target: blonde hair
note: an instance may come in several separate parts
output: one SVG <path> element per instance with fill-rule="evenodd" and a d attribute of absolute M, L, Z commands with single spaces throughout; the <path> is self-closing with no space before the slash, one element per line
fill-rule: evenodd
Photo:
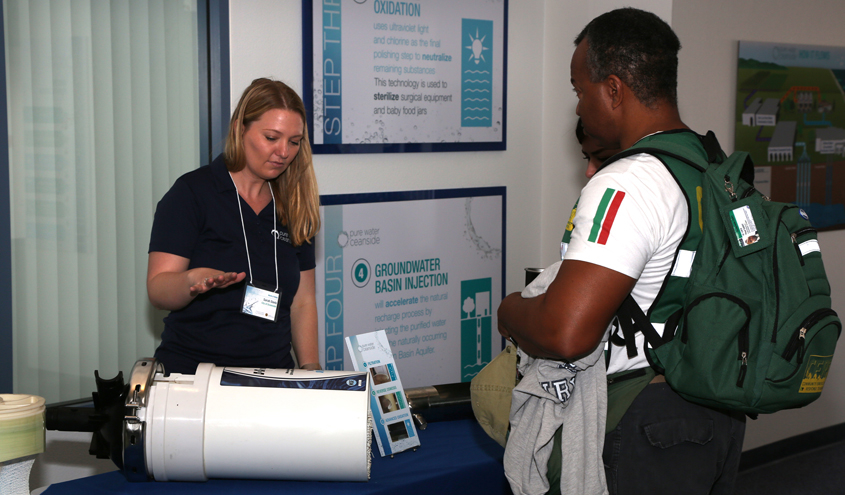
<path fill-rule="evenodd" d="M 307 128 L 305 107 L 300 97 L 286 84 L 266 78 L 255 79 L 244 91 L 231 119 L 223 157 L 230 172 L 238 172 L 246 166 L 243 136 L 246 127 L 253 122 L 259 120 L 266 111 L 276 109 L 293 111 L 301 116 L 303 124 L 303 134 L 298 154 L 282 174 L 270 182 L 274 192 L 277 215 L 283 225 L 287 227 L 293 245 L 298 246 L 310 241 L 320 229 L 319 196 L 316 178 L 313 168 L 311 151 Z"/>

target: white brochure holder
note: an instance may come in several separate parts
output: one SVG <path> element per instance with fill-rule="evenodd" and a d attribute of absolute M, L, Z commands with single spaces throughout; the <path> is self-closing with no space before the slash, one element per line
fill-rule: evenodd
<path fill-rule="evenodd" d="M 355 371 L 366 371 L 370 378 L 370 407 L 372 415 L 373 427 L 381 456 L 391 455 L 409 449 L 415 449 L 421 445 L 413 420 L 406 395 L 397 371 L 393 356 L 385 331 L 379 330 L 370 333 L 346 337 L 346 342 Z"/>

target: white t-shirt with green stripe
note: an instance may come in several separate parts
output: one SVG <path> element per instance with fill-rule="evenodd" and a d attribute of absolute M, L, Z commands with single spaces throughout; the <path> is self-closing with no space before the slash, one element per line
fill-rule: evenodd
<path fill-rule="evenodd" d="M 688 208 L 684 195 L 665 165 L 652 155 L 639 154 L 616 161 L 597 172 L 583 189 L 568 226 L 561 249 L 563 259 L 584 261 L 608 268 L 638 280 L 632 292 L 634 299 L 646 313 L 663 283 L 688 224 Z M 630 360 L 623 347 L 612 346 L 607 374 L 649 366 L 642 352 Z M 642 350 L 642 334 L 637 334 L 637 348 Z M 662 333 L 662 326 L 654 325 L 658 331 Z"/>

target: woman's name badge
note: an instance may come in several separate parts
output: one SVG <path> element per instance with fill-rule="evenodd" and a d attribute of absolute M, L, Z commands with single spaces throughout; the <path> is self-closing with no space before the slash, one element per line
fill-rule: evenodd
<path fill-rule="evenodd" d="M 273 321 L 277 321 L 279 299 L 280 295 L 272 290 L 267 290 L 248 283 L 245 287 L 242 305 L 242 313 Z"/>

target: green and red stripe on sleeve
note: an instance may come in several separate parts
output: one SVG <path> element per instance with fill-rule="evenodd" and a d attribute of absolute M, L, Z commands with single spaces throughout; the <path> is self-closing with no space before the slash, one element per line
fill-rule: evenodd
<path fill-rule="evenodd" d="M 626 193 L 611 188 L 607 188 L 599 204 L 598 209 L 593 221 L 592 229 L 587 241 L 605 245 L 607 241 L 617 213 Z"/>

